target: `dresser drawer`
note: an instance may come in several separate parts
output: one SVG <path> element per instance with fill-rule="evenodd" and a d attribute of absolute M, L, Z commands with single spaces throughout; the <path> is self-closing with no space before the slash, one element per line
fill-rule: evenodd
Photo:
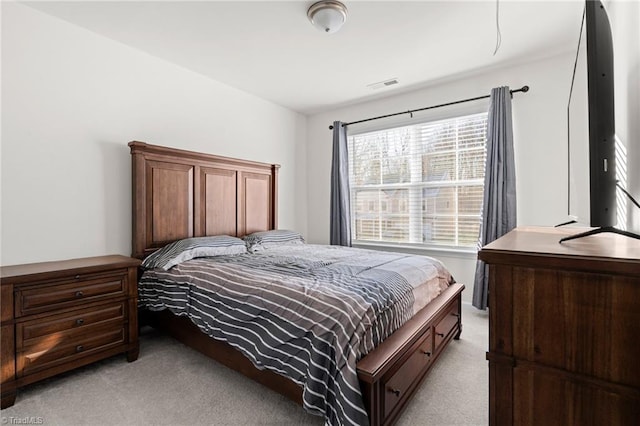
<path fill-rule="evenodd" d="M 446 315 L 436 324 L 435 329 L 434 343 L 436 352 L 440 347 L 440 346 L 449 336 L 456 328 L 457 324 L 458 326 L 460 316 L 457 304 L 453 304 L 449 309 Z"/>
<path fill-rule="evenodd" d="M 421 376 L 421 372 L 427 368 L 430 363 L 433 354 L 432 337 L 431 333 L 427 331 L 418 342 L 414 345 L 410 351 L 410 355 L 398 370 L 387 380 L 383 379 L 384 405 L 384 418 L 388 418 L 396 406 L 407 397 L 411 388 Z"/>
<path fill-rule="evenodd" d="M 64 279 L 48 282 L 41 282 L 33 285 L 17 287 L 15 294 L 15 312 L 17 318 L 26 315 L 44 312 L 70 306 L 75 306 L 79 303 L 93 301 L 120 296 L 125 297 L 127 293 L 127 269 L 122 269 L 106 273 L 82 275 L 77 275 Z"/>
<path fill-rule="evenodd" d="M 17 377 L 19 377 L 62 364 L 71 363 L 77 359 L 119 346 L 124 345 L 126 341 L 126 330 L 122 323 L 109 323 L 101 327 L 94 327 L 90 334 L 85 333 L 75 336 L 67 336 L 63 339 L 57 340 L 54 335 L 49 335 L 50 339 L 40 341 L 36 344 L 28 347 L 21 351 L 17 351 Z"/>
<path fill-rule="evenodd" d="M 75 338 L 79 335 L 92 332 L 93 329 L 107 323 L 124 323 L 126 319 L 126 301 L 108 305 L 88 308 L 65 313 L 27 321 L 16 324 L 16 349 L 21 350 L 26 347 L 43 345 L 51 341 L 59 342 Z"/>

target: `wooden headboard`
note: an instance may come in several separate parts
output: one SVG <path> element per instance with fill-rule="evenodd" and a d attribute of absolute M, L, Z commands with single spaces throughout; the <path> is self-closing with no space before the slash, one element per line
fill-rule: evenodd
<path fill-rule="evenodd" d="M 184 238 L 224 234 L 241 237 L 249 233 L 277 228 L 277 176 L 279 165 L 242 160 L 164 147 L 134 141 L 129 143 L 132 158 L 133 222 L 132 257 L 142 258 L 170 242 Z"/>

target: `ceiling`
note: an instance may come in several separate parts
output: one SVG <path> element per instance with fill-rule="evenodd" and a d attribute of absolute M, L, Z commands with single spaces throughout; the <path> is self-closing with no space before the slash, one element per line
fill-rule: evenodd
<path fill-rule="evenodd" d="M 519 64 L 573 50 L 576 46 L 583 6 L 583 1 L 527 1 L 499 0 L 500 47 L 494 56 L 497 36 L 496 1 L 344 1 L 349 11 L 347 22 L 336 34 L 325 34 L 312 27 L 305 14 L 312 1 L 119 1 L 25 2 L 29 6 L 183 67 L 303 114 L 311 114 L 344 105 L 407 91 L 497 67 Z M 374 90 L 366 86 L 396 77 L 400 84 Z"/>

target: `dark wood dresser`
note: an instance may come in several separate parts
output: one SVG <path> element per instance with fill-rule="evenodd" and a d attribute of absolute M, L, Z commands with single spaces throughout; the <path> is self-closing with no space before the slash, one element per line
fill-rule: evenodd
<path fill-rule="evenodd" d="M 126 352 L 128 361 L 137 360 L 139 349 L 137 315 L 137 270 L 140 260 L 118 255 L 112 255 L 71 260 L 1 267 L 1 405 L 3 409 L 14 404 L 18 388 L 54 375 L 121 353 Z"/>
<path fill-rule="evenodd" d="M 631 425 L 640 423 L 640 241 L 612 234 L 602 234 L 559 244 L 560 238 L 577 233 L 575 228 L 529 228 L 516 229 L 482 249 L 478 257 L 490 265 L 489 306 L 489 416 L 491 425 Z"/>

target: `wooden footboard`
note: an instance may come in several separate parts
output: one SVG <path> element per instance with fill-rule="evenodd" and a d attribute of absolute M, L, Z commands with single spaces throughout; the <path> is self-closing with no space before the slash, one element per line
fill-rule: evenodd
<path fill-rule="evenodd" d="M 459 338 L 462 329 L 461 314 L 461 293 L 464 288 L 463 284 L 453 284 L 437 298 L 421 310 L 416 315 L 358 363 L 357 369 L 363 395 L 368 410 L 371 425 L 388 425 L 395 421 L 424 379 L 427 373 L 451 340 Z"/>
<path fill-rule="evenodd" d="M 374 350 L 358 362 L 357 369 L 365 404 L 368 410 L 371 425 L 388 425 L 395 421 L 419 386 L 432 366 L 450 341 L 459 337 L 462 329 L 461 316 L 461 293 L 464 288 L 463 284 L 453 284 Z M 246 357 L 226 343 L 215 340 L 206 335 L 185 316 L 178 317 L 165 310 L 160 312 L 145 312 L 144 316 L 149 318 L 150 325 L 166 332 L 178 340 L 215 360 L 276 391 L 298 403 L 302 404 L 302 388 L 287 378 L 267 370 L 259 370 Z"/>

